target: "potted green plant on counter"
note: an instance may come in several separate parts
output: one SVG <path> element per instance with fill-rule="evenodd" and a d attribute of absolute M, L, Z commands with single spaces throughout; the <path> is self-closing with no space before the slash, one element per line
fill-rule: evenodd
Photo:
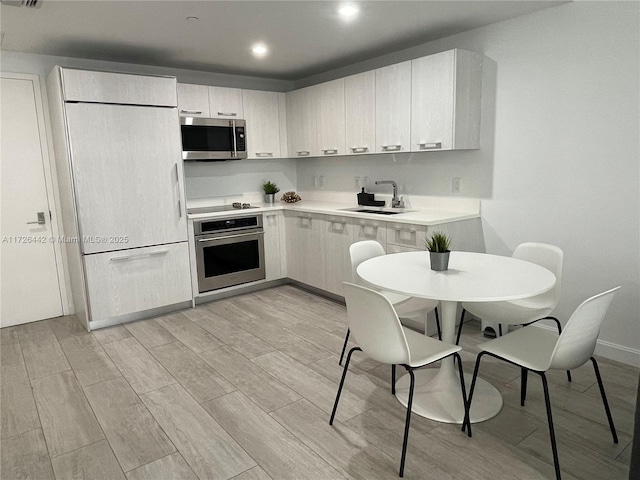
<path fill-rule="evenodd" d="M 425 247 L 430 253 L 430 261 L 431 269 L 435 271 L 446 271 L 448 268 L 448 261 L 449 263 L 451 237 L 441 232 L 434 232 L 429 239 L 425 240 Z"/>
<path fill-rule="evenodd" d="M 275 198 L 275 194 L 280 191 L 276 184 L 270 181 L 265 181 L 262 186 L 264 191 L 265 197 L 265 204 L 274 204 Z"/>

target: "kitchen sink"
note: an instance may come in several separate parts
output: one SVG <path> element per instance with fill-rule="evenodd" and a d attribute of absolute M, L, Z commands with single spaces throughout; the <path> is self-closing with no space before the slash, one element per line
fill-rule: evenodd
<path fill-rule="evenodd" d="M 351 208 L 345 208 L 340 210 L 361 213 L 373 214 L 382 215 L 395 215 L 410 212 L 414 210 L 396 209 L 386 209 L 378 208 L 380 209 L 369 207 L 370 208 L 362 207 L 353 207 Z"/>

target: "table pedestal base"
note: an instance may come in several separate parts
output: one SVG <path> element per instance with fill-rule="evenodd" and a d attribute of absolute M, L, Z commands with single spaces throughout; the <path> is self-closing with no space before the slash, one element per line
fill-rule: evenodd
<path fill-rule="evenodd" d="M 441 422 L 462 424 L 464 416 L 464 409 L 459 379 L 457 375 L 444 375 L 441 369 L 428 369 L 414 370 L 415 385 L 412 411 L 417 414 Z M 475 386 L 470 417 L 472 423 L 485 421 L 497 415 L 502 407 L 502 398 L 498 390 L 486 381 L 478 378 Z M 407 407 L 410 382 L 410 376 L 406 374 L 396 382 L 396 396 L 400 403 Z M 472 375 L 465 373 L 465 384 L 467 396 L 471 387 Z"/>

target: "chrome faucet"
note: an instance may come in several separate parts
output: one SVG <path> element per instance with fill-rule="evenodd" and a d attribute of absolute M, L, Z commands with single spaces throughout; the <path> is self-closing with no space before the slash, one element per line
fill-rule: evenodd
<path fill-rule="evenodd" d="M 393 208 L 404 208 L 404 202 L 403 200 L 398 198 L 397 195 L 397 185 L 395 181 L 389 180 L 383 180 L 381 181 L 375 181 L 376 186 L 377 185 L 386 184 L 391 184 L 393 187 L 393 196 L 391 202 L 392 209 Z"/>

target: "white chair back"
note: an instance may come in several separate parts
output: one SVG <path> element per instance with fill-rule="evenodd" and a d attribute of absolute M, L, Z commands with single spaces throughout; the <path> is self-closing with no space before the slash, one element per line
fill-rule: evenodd
<path fill-rule="evenodd" d="M 399 319 L 391 303 L 381 294 L 373 290 L 351 283 L 343 282 L 347 311 L 349 328 L 358 346 L 370 357 L 377 361 L 388 364 L 408 364 L 410 360 L 410 354 L 405 334 Z"/>
<path fill-rule="evenodd" d="M 352 269 L 352 279 L 353 283 L 361 285 L 364 283 L 361 278 L 357 275 L 356 270 L 361 263 L 368 259 L 380 256 L 385 255 L 385 251 L 381 244 L 374 240 L 358 241 L 351 245 L 349 249 Z"/>
<path fill-rule="evenodd" d="M 549 367 L 568 370 L 581 366 L 593 355 L 602 322 L 616 291 L 621 287 L 619 286 L 587 299 L 577 308 L 564 327 L 552 354 Z"/>
<path fill-rule="evenodd" d="M 519 245 L 515 250 L 512 256 L 516 258 L 534 263 L 544 267 L 551 271 L 556 277 L 556 283 L 553 289 L 535 297 L 536 300 L 552 308 L 556 307 L 560 300 L 561 292 L 563 261 L 563 251 L 558 247 L 542 243 L 528 242 Z"/>

